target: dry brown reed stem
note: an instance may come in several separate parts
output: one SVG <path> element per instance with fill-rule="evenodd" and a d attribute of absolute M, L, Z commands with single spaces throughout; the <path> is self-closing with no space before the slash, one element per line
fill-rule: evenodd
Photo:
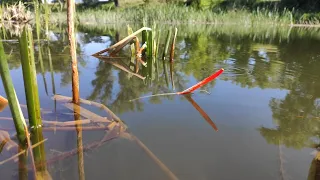
<path fill-rule="evenodd" d="M 143 80 L 146 78 L 144 77 L 139 74 L 135 73 L 130 70 L 130 68 L 127 68 L 122 65 L 121 65 L 117 62 L 113 60 L 108 58 L 104 58 L 103 56 L 95 56 L 98 58 L 103 60 L 108 63 L 113 65 L 122 70 L 139 78 Z"/>
<path fill-rule="evenodd" d="M 129 39 L 135 36 L 141 32 L 145 30 L 147 31 L 152 29 L 151 28 L 145 27 L 144 27 L 140 29 L 128 36 L 115 44 L 110 47 L 98 52 L 93 54 L 92 56 L 97 56 L 109 51 L 110 52 L 114 51 L 114 49 L 121 45 Z"/>
<path fill-rule="evenodd" d="M 74 28 L 74 18 L 75 8 L 75 4 L 74 0 L 67 0 L 67 16 L 68 32 L 68 36 L 70 48 L 70 52 L 72 63 L 72 86 L 73 102 L 77 104 L 79 101 L 79 83 L 78 70 L 77 63 L 76 48 L 76 44 Z"/>
<path fill-rule="evenodd" d="M 203 117 L 215 131 L 218 131 L 218 129 L 216 125 L 215 124 L 204 110 L 194 101 L 190 95 L 186 95 L 184 96 L 193 106 Z"/>
<path fill-rule="evenodd" d="M 5 163 L 11 161 L 9 160 L 14 160 L 15 159 L 22 154 L 26 152 L 26 150 L 23 150 L 21 151 L 15 155 L 5 160 L 0 162 L 0 166 L 1 165 Z M 32 149 L 45 142 L 46 141 L 48 140 L 46 139 L 43 140 L 31 146 Z"/>
<path fill-rule="evenodd" d="M 5 108 L 8 104 L 8 100 L 0 95 L 0 113 L 4 108 L 5 110 Z"/>

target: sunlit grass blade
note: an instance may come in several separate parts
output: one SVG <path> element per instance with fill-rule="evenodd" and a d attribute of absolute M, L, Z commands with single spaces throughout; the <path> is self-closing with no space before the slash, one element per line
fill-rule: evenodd
<path fill-rule="evenodd" d="M 187 94 L 191 93 L 201 87 L 205 85 L 216 78 L 223 73 L 224 69 L 222 68 L 210 76 L 206 78 L 200 82 L 193 86 L 181 92 L 178 92 L 178 94 Z"/>
<path fill-rule="evenodd" d="M 17 136 L 20 143 L 23 144 L 26 142 L 25 130 L 24 128 L 26 125 L 26 123 L 21 110 L 19 103 L 12 81 L 8 64 L 1 39 L 0 40 L 0 72 L 2 81 L 8 100 L 12 116 L 14 120 L 14 124 L 17 132 Z"/>
<path fill-rule="evenodd" d="M 204 110 L 194 101 L 190 95 L 186 95 L 184 96 L 193 106 L 203 117 L 210 125 L 215 131 L 218 131 L 218 129 L 216 125 L 215 124 Z"/>

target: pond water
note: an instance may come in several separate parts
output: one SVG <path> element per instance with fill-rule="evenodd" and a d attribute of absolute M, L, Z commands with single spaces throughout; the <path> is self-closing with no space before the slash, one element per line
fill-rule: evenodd
<path fill-rule="evenodd" d="M 92 28 L 79 27 L 77 35 L 81 98 L 98 102 L 107 106 L 126 123 L 131 133 L 138 138 L 181 180 L 217 180 L 251 179 L 267 180 L 274 179 L 289 179 L 298 180 L 307 179 L 315 145 L 319 144 L 320 110 L 320 53 L 319 49 L 320 33 L 317 29 L 292 29 L 278 30 L 274 29 L 242 31 L 235 27 L 229 31 L 206 26 L 202 27 L 179 27 L 175 54 L 173 75 L 174 89 L 170 80 L 169 63 L 159 59 L 158 67 L 144 80 L 126 72 L 111 64 L 90 55 L 107 47 L 127 35 L 126 26 L 112 27 Z M 71 67 L 67 37 L 63 27 L 57 27 L 50 32 L 50 42 L 35 43 L 36 51 L 37 74 L 40 98 L 44 120 L 70 121 L 74 118 L 62 104 L 51 99 L 54 93 L 71 97 Z M 84 171 L 86 179 L 170 179 L 152 158 L 135 143 L 120 137 L 104 143 L 96 148 L 84 152 Z M 44 131 L 46 159 L 50 162 L 47 167 L 52 179 L 79 179 L 77 153 L 63 158 L 56 157 L 77 147 L 77 132 L 72 131 Z M 182 96 L 160 96 L 142 99 L 131 102 L 130 100 L 146 95 L 182 91 L 209 76 L 220 68 L 224 68 L 225 72 L 215 80 L 200 89 L 210 92 L 196 91 L 191 98 L 207 113 L 218 129 L 216 132 L 188 100 Z M 18 43 L 14 41 L 5 41 L 4 46 L 8 56 L 12 79 L 21 104 L 26 104 L 23 82 Z M 0 167 L 1 179 L 19 179 L 18 163 L 11 161 Z M 83 145 L 101 140 L 105 133 L 102 129 L 94 131 L 83 131 Z M 130 61 L 129 46 L 120 51 L 119 57 L 126 57 L 120 60 L 128 65 Z M 160 53 L 162 53 L 168 26 L 162 26 Z M 12 121 L 2 120 L 0 124 L 0 128 L 9 129 L 14 127 Z M 0 162 L 15 153 L 4 150 L 0 155 Z M 11 117 L 9 106 L 0 113 L 0 117 Z M 101 109 L 86 107 L 101 116 L 107 116 Z M 43 74 L 38 55 L 39 50 L 42 50 L 43 66 Z M 3 86 L 0 82 L 0 95 L 5 96 Z M 9 130 L 9 135 L 14 136 L 14 130 Z"/>

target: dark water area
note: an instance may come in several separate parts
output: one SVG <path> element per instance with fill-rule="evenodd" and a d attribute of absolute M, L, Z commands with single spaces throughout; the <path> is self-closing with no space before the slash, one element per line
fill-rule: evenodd
<path fill-rule="evenodd" d="M 170 64 L 159 59 L 156 67 L 143 80 L 111 64 L 90 55 L 107 47 L 127 36 L 127 28 L 119 27 L 88 28 L 78 27 L 77 44 L 81 98 L 91 100 L 106 105 L 126 123 L 130 131 L 136 136 L 180 179 L 201 180 L 217 179 L 221 180 L 250 179 L 268 180 L 273 179 L 287 179 L 298 180 L 307 179 L 312 160 L 314 147 L 319 144 L 320 110 L 320 33 L 318 29 L 301 29 L 277 30 L 242 32 L 235 27 L 228 29 L 216 30 L 211 27 L 192 28 L 178 27 L 178 32 L 174 63 L 173 76 L 174 88 L 170 79 Z M 52 101 L 53 94 L 71 96 L 71 65 L 67 35 L 63 28 L 50 31 L 50 42 L 43 41 L 35 42 L 36 68 L 41 106 L 44 120 L 59 121 L 70 121 L 74 118 L 61 102 Z M 84 167 L 86 179 L 169 179 L 157 164 L 136 144 L 120 137 L 107 142 L 96 148 L 84 152 Z M 71 150 L 77 147 L 77 136 L 75 131 L 44 131 L 46 158 L 49 162 L 48 171 L 53 179 L 79 179 L 77 154 L 61 159 L 57 159 L 58 155 Z M 131 101 L 130 100 L 147 95 L 182 91 L 209 76 L 220 68 L 224 68 L 225 72 L 215 80 L 202 88 L 211 94 L 196 90 L 191 98 L 208 114 L 219 130 L 215 131 L 187 99 L 182 96 L 160 96 Z M 8 58 L 11 74 L 18 98 L 21 104 L 26 104 L 23 82 L 18 43 L 13 41 L 5 41 L 4 45 Z M 18 163 L 11 161 L 0 166 L 1 179 L 18 179 Z M 83 131 L 83 145 L 102 140 L 105 131 Z M 127 45 L 117 56 L 124 58 L 118 60 L 130 66 L 130 49 Z M 164 25 L 161 36 L 160 55 L 163 51 L 167 29 Z M 0 120 L 0 128 L 14 128 L 12 121 Z M 0 162 L 16 153 L 3 150 L 0 155 Z M 9 106 L 0 113 L 0 117 L 11 117 Z M 102 116 L 108 116 L 101 110 L 87 106 L 86 108 Z M 40 49 L 42 53 L 43 63 L 43 74 L 38 55 Z M 0 82 L 0 95 L 5 97 L 4 86 Z M 14 130 L 9 130 L 9 135 L 14 136 Z M 144 76 L 143 68 L 138 74 Z M 52 61 L 52 75 L 50 69 L 50 61 Z"/>

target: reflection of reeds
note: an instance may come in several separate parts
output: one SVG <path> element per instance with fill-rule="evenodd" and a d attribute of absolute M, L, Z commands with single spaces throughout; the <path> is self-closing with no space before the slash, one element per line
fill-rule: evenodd
<path fill-rule="evenodd" d="M 175 28 L 175 31 L 171 46 L 170 57 L 169 62 L 170 60 L 170 74 L 172 86 L 173 90 L 175 90 L 175 87 L 173 77 L 174 65 L 173 67 L 174 57 L 174 52 L 176 40 L 177 32 L 177 28 Z"/>

